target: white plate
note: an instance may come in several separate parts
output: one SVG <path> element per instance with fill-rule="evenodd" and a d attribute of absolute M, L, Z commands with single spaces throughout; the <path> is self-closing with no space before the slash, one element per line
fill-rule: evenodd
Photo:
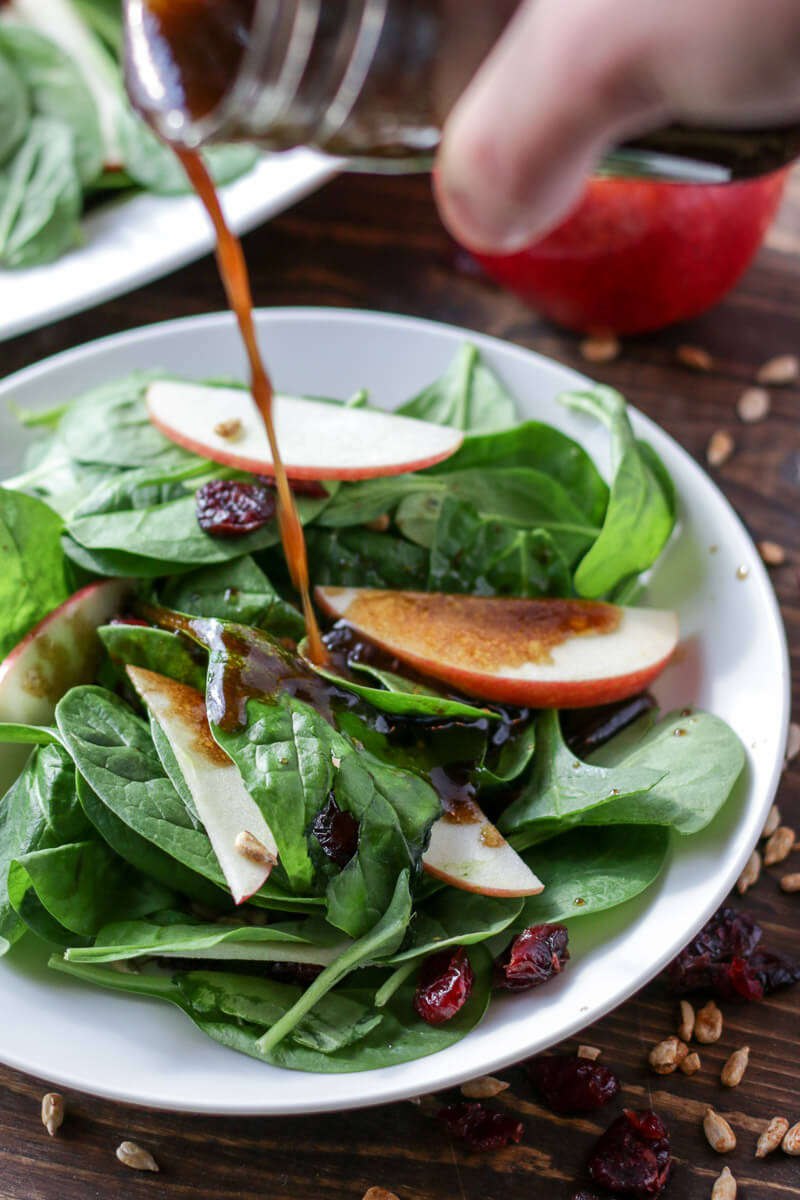
<path fill-rule="evenodd" d="M 212 250 L 214 243 L 208 219 L 195 196 L 164 197 L 145 193 L 117 198 L 109 192 L 109 199 L 82 221 L 84 243 L 52 263 L 39 267 L 12 271 L 0 269 L 0 341 L 93 306 L 159 278 Z M 244 233 L 284 209 L 329 179 L 339 168 L 337 161 L 301 148 L 284 154 L 264 157 L 251 172 L 222 190 L 223 206 L 234 231 Z"/>
<path fill-rule="evenodd" d="M 664 707 L 692 703 L 722 716 L 739 733 L 748 751 L 747 771 L 725 809 L 705 832 L 675 841 L 667 870 L 647 894 L 619 909 L 574 921 L 569 969 L 539 992 L 495 998 L 483 1024 L 458 1045 L 423 1060 L 363 1074 L 320 1076 L 273 1069 L 220 1047 L 200 1034 L 183 1015 L 154 1001 L 106 993 L 46 971 L 42 954 L 24 942 L 0 963 L 0 1060 L 62 1084 L 126 1101 L 184 1111 L 235 1114 L 305 1113 L 374 1104 L 430 1092 L 497 1069 L 569 1036 L 618 1005 L 657 973 L 689 939 L 729 891 L 757 839 L 779 780 L 787 728 L 789 666 L 783 629 L 772 588 L 750 538 L 720 492 L 693 460 L 649 419 L 634 412 L 635 429 L 651 440 L 672 474 L 681 499 L 682 529 L 654 573 L 648 602 L 680 610 L 682 650 L 656 689 Z M 466 336 L 474 341 L 517 398 L 523 415 L 554 423 L 582 441 L 606 471 L 608 439 L 596 425 L 555 405 L 556 393 L 586 380 L 564 367 L 501 341 L 429 322 L 375 314 L 317 309 L 285 309 L 259 313 L 258 323 L 267 360 L 281 389 L 299 394 L 347 396 L 366 385 L 374 403 L 391 408 L 440 374 Z M 214 315 L 149 327 L 78 348 L 20 373 L 0 387 L 0 447 L 21 442 L 3 401 L 41 408 L 140 366 L 155 365 L 198 377 L 244 375 L 243 355 L 229 315 Z"/>

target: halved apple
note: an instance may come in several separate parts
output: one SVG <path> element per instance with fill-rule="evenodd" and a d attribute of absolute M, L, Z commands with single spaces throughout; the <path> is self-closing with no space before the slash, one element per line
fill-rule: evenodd
<path fill-rule="evenodd" d="M 631 696 L 646 688 L 665 667 L 678 643 L 678 617 L 671 611 L 620 607 L 596 601 L 569 599 L 533 599 L 416 593 L 374 589 L 319 587 L 314 594 L 324 612 L 339 618 L 420 672 L 483 699 L 534 707 L 577 708 L 602 704 Z"/>
<path fill-rule="evenodd" d="M 138 693 L 166 736 L 209 838 L 234 900 L 238 904 L 252 896 L 266 881 L 279 855 L 275 839 L 261 811 L 246 789 L 237 767 L 213 739 L 208 723 L 204 696 L 195 689 L 143 668 L 128 665 L 126 670 Z M 245 854 L 236 846 L 244 844 L 263 848 L 263 855 Z"/>
<path fill-rule="evenodd" d="M 441 818 L 433 825 L 429 845 L 422 859 L 424 869 L 430 874 L 459 889 L 496 897 L 507 897 L 535 895 L 543 891 L 544 885 L 488 819 L 474 800 L 459 804 L 457 811 Z"/>
<path fill-rule="evenodd" d="M 95 630 L 118 612 L 130 585 L 126 580 L 111 579 L 88 585 L 73 595 L 39 622 L 17 645 L 0 664 L 0 721 L 44 725 L 52 723 L 57 702 L 70 687 L 93 681 L 102 648 Z M 30 746 L 7 744 L 0 753 L 0 795 L 8 788 L 20 772 L 30 751 Z"/>
<path fill-rule="evenodd" d="M 420 470 L 446 459 L 460 447 L 464 435 L 453 429 L 389 413 L 304 398 L 276 395 L 274 402 L 274 424 L 283 462 L 289 478 L 356 480 Z M 162 380 L 151 383 L 145 397 L 150 420 L 168 439 L 208 459 L 261 475 L 274 475 L 274 466 L 262 419 L 248 390 Z"/>

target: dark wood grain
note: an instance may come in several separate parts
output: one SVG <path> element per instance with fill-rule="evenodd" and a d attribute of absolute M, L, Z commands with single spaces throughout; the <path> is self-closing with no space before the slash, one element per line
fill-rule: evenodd
<path fill-rule="evenodd" d="M 65 1092 L 69 1113 L 60 1135 L 49 1139 L 38 1118 L 44 1083 L 0 1068 L 0 1200 L 126 1200 L 142 1196 L 300 1200 L 362 1196 L 370 1185 L 381 1185 L 405 1200 L 568 1200 L 576 1190 L 588 1146 L 619 1108 L 573 1122 L 556 1118 L 537 1103 L 521 1068 L 503 1072 L 512 1087 L 495 1103 L 520 1115 L 526 1131 L 520 1146 L 481 1157 L 450 1143 L 435 1124 L 433 1098 L 352 1114 L 296 1119 L 207 1119 L 144 1111 Z M 735 400 L 766 358 L 798 348 L 800 337 L 800 191 L 797 187 L 756 266 L 720 307 L 687 326 L 626 344 L 621 358 L 593 373 L 620 388 L 702 462 L 709 435 L 728 428 L 736 440 L 736 453 L 715 477 L 756 538 L 770 538 L 787 547 L 788 562 L 772 572 L 791 642 L 795 687 L 800 683 L 800 520 L 800 388 L 774 389 L 771 417 L 760 425 L 744 426 L 735 418 Z M 554 329 L 476 273 L 439 227 L 426 180 L 355 177 L 337 180 L 246 240 L 257 303 L 362 307 L 437 318 L 504 337 L 581 367 L 577 340 Z M 624 1079 L 623 1102 L 631 1106 L 654 1105 L 671 1123 L 677 1166 L 668 1194 L 674 1200 L 705 1200 L 725 1160 L 740 1180 L 740 1200 L 785 1200 L 800 1196 L 800 1161 L 778 1153 L 762 1162 L 752 1156 L 761 1125 L 776 1113 L 800 1121 L 800 987 L 757 1005 L 725 1006 L 725 1030 L 720 1044 L 702 1049 L 703 1071 L 694 1077 L 657 1077 L 646 1069 L 648 1047 L 676 1029 L 675 1004 L 657 983 L 582 1035 Z M 209 257 L 148 288 L 0 346 L 0 369 L 6 373 L 88 339 L 166 318 L 219 309 L 224 301 L 213 262 Z M 762 919 L 773 941 L 800 954 L 800 897 L 781 894 L 777 878 L 788 868 L 772 868 L 748 895 L 745 904 Z M 701 1133 L 704 1105 L 713 1104 L 729 1117 L 739 1136 L 738 1149 L 723 1161 L 708 1148 Z M 114 1148 L 126 1136 L 152 1149 L 163 1169 L 160 1175 L 137 1175 L 115 1163 Z M 751 1064 L 743 1085 L 733 1092 L 719 1086 L 719 1069 L 729 1051 L 745 1043 L 752 1048 Z M 800 763 L 799 759 L 784 775 L 778 802 L 790 823 L 800 824 Z M 702 376 L 678 365 L 673 351 L 682 341 L 702 345 L 714 355 L 714 370 Z"/>

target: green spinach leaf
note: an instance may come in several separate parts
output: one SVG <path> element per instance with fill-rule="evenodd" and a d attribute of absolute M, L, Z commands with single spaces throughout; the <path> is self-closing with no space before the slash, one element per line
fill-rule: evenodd
<path fill-rule="evenodd" d="M 9 268 L 25 268 L 50 262 L 77 244 L 80 234 L 78 222 L 82 203 L 81 185 L 75 162 L 73 133 L 67 125 L 50 118 L 36 116 L 31 120 L 27 135 L 0 173 L 0 265 Z"/>
<path fill-rule="evenodd" d="M 315 585 L 386 587 L 409 590 L 424 590 L 428 574 L 429 556 L 427 551 L 400 538 L 359 528 L 338 530 L 331 532 L 313 526 L 307 530 L 307 542 L 310 571 Z"/>
<path fill-rule="evenodd" d="M 195 616 L 210 617 L 263 628 L 277 637 L 302 638 L 306 629 L 301 613 L 278 595 L 267 577 L 248 554 L 232 562 L 200 568 L 169 580 L 164 588 L 161 599 L 166 606 Z"/>
<path fill-rule="evenodd" d="M 397 410 L 400 414 L 475 433 L 488 433 L 514 425 L 517 419 L 515 402 L 501 382 L 484 363 L 476 347 L 466 343 L 459 351 L 447 371 L 439 378 Z"/>
<path fill-rule="evenodd" d="M 8 160 L 23 139 L 27 130 L 30 117 L 30 102 L 27 88 L 20 74 L 9 57 L 0 49 L 0 166 Z"/>
<path fill-rule="evenodd" d="M 156 137 L 141 118 L 127 106 L 120 110 L 117 131 L 125 170 L 139 185 L 154 193 L 169 195 L 187 193 L 192 189 L 174 152 Z M 210 147 L 203 152 L 203 158 L 216 184 L 222 187 L 252 170 L 259 157 L 258 151 L 250 145 L 238 143 Z"/>
<path fill-rule="evenodd" d="M 34 625 L 66 599 L 69 593 L 60 541 L 62 520 L 48 505 L 34 497 L 0 488 L 0 621 L 0 657 L 4 657 Z"/>

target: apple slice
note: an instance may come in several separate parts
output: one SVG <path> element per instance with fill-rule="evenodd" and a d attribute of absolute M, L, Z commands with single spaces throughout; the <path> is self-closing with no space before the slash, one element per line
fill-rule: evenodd
<path fill-rule="evenodd" d="M 320 587 L 314 593 L 324 612 L 339 618 L 420 672 L 483 699 L 534 707 L 575 708 L 599 705 L 632 696 L 647 687 L 665 667 L 678 643 L 678 617 L 673 612 L 640 608 L 624 608 L 596 601 L 568 599 L 532 599 L 416 593 L 373 589 Z"/>
<path fill-rule="evenodd" d="M 464 438 L 460 431 L 407 417 L 316 400 L 278 395 L 274 401 L 274 423 L 282 459 L 289 478 L 357 480 L 421 470 L 447 458 L 459 448 Z M 150 420 L 168 439 L 210 460 L 258 474 L 274 475 L 274 466 L 263 423 L 249 391 L 164 380 L 151 382 L 145 397 Z M 237 430 L 235 437 L 224 436 L 215 430 L 225 426 Z"/>
<path fill-rule="evenodd" d="M 261 811 L 246 789 L 238 769 L 213 739 L 208 723 L 204 696 L 195 689 L 143 668 L 128 665 L 126 670 L 135 688 L 168 740 L 236 904 L 252 896 L 267 880 L 278 855 L 275 839 Z M 243 853 L 237 847 L 243 835 L 249 835 L 254 854 Z"/>
<path fill-rule="evenodd" d="M 17 645 L 0 664 L 0 721 L 44 725 L 52 723 L 57 702 L 70 687 L 93 681 L 102 648 L 95 630 L 118 612 L 130 585 L 126 580 L 111 579 L 88 585 L 66 600 L 38 623 Z M 30 752 L 30 745 L 3 745 L 0 757 L 0 794 L 4 793 L 19 774 Z"/>
<path fill-rule="evenodd" d="M 438 820 L 432 828 L 430 842 L 422 860 L 424 868 L 428 873 L 459 889 L 496 897 L 509 897 L 535 895 L 543 891 L 544 885 L 488 819 L 474 800 L 459 801 L 457 809 Z"/>

